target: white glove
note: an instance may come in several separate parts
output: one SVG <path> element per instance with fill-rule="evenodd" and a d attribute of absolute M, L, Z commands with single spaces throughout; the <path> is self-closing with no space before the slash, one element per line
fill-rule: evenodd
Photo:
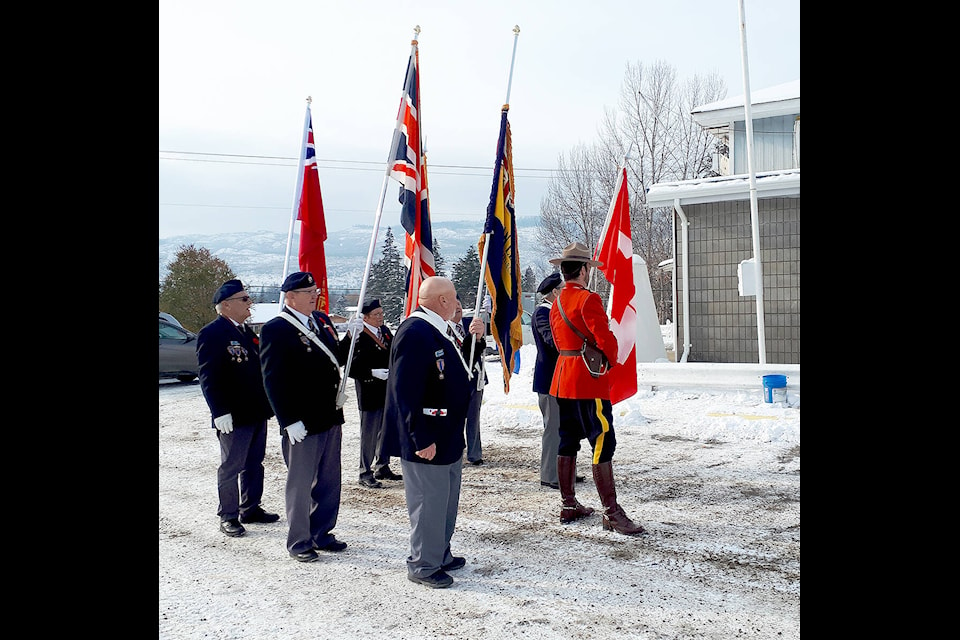
<path fill-rule="evenodd" d="M 304 440 L 307 435 L 307 431 L 305 426 L 302 421 L 298 421 L 286 427 L 286 431 L 292 446 Z"/>
<path fill-rule="evenodd" d="M 372 376 L 378 379 L 383 380 L 387 380 L 388 376 L 388 369 L 384 368 L 377 369 L 372 369 L 371 372 Z"/>
<path fill-rule="evenodd" d="M 228 413 L 218 417 L 214 418 L 214 423 L 217 430 L 224 434 L 230 434 L 233 430 L 233 423 L 232 414 Z"/>
<path fill-rule="evenodd" d="M 358 317 L 354 317 L 347 322 L 347 329 L 351 336 L 353 336 L 363 331 L 364 324 L 362 319 Z"/>

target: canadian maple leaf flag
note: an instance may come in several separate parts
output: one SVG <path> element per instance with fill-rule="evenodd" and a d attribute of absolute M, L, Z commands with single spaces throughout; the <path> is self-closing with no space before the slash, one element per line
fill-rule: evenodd
<path fill-rule="evenodd" d="M 610 400 L 613 405 L 632 396 L 637 392 L 636 344 L 637 316 L 634 298 L 636 292 L 633 271 L 633 254 L 628 193 L 625 167 L 622 167 L 618 176 L 613 197 L 594 257 L 604 265 L 598 269 L 611 285 L 610 295 L 607 309 L 612 330 L 618 341 L 617 365 L 612 367 L 607 374 L 610 379 Z"/>

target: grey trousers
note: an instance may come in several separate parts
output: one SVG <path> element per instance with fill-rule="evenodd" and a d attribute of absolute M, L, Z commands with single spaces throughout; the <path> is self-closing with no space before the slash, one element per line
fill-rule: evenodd
<path fill-rule="evenodd" d="M 307 435 L 303 441 L 293 445 L 284 430 L 281 445 L 288 471 L 285 491 L 286 513 L 288 524 L 287 550 L 291 553 L 300 553 L 316 547 L 321 548 L 332 542 L 335 538 L 331 531 L 337 523 L 341 497 L 341 461 L 342 425 L 337 425 L 323 433 Z"/>
<path fill-rule="evenodd" d="M 560 440 L 559 429 L 559 407 L 556 398 L 548 394 L 538 393 L 538 402 L 543 418 L 544 429 L 542 436 L 542 446 L 540 468 L 540 481 L 550 483 L 558 483 L 557 457 Z"/>
<path fill-rule="evenodd" d="M 466 450 L 468 462 L 474 462 L 482 459 L 482 447 L 480 433 L 480 411 L 482 403 L 483 391 L 475 389 L 475 381 L 471 389 L 469 405 L 465 426 L 465 436 L 467 448 Z"/>
<path fill-rule="evenodd" d="M 219 502 L 217 515 L 223 520 L 235 519 L 249 510 L 259 506 L 263 494 L 264 472 L 263 462 L 265 454 L 267 431 L 267 422 L 264 421 L 250 425 L 237 424 L 231 433 L 225 434 L 215 429 L 220 446 L 221 462 L 217 472 L 217 479 Z"/>
<path fill-rule="evenodd" d="M 409 575 L 419 577 L 427 577 L 434 574 L 453 558 L 450 542 L 455 529 L 458 511 L 462 476 L 462 459 L 448 465 L 437 465 L 413 462 L 401 458 L 401 464 L 406 502 L 411 527 L 409 556 L 406 561 Z"/>
<path fill-rule="evenodd" d="M 374 478 L 374 472 L 388 466 L 390 461 L 389 456 L 383 457 L 382 453 L 385 431 L 383 427 L 384 409 L 379 409 L 368 411 L 360 411 L 360 444 L 359 479 Z"/>

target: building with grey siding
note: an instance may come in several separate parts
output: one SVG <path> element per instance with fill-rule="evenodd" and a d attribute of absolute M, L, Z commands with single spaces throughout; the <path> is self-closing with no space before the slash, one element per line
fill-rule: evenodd
<path fill-rule="evenodd" d="M 747 162 L 744 97 L 738 97 L 698 107 L 691 113 L 697 123 L 717 138 L 719 151 L 713 161 L 719 177 L 655 184 L 646 192 L 648 207 L 672 206 L 674 231 L 673 292 L 675 358 L 679 362 L 758 363 L 760 359 L 759 337 L 754 256 L 749 174 Z M 764 345 L 766 363 L 800 365 L 800 80 L 752 93 L 755 180 L 762 282 Z"/>

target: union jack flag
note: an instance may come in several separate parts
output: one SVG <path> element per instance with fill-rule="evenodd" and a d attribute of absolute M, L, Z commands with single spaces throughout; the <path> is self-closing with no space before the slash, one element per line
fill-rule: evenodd
<path fill-rule="evenodd" d="M 401 205 L 401 223 L 405 231 L 405 247 L 406 287 L 404 317 L 408 316 L 418 305 L 418 290 L 423 279 L 435 275 L 435 267 L 429 207 L 425 153 L 423 149 L 420 124 L 420 99 L 418 40 L 412 40 L 412 49 L 405 77 L 404 90 L 400 103 L 390 156 L 391 161 L 390 176 L 401 183 L 399 198 Z"/>

